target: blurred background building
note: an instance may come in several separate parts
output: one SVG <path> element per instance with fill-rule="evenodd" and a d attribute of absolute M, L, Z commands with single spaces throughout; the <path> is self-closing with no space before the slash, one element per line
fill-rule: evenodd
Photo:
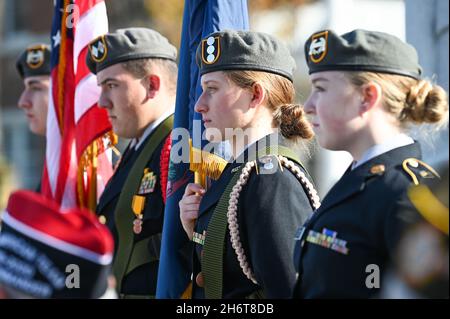
<path fill-rule="evenodd" d="M 281 38 L 289 45 L 298 63 L 296 75 L 298 102 L 304 102 L 309 93 L 309 85 L 304 57 L 303 45 L 310 34 L 321 29 L 330 28 L 342 33 L 358 28 L 383 31 L 393 34 L 411 43 L 417 48 L 427 76 L 434 79 L 448 91 L 449 54 L 448 49 L 449 30 L 448 15 L 449 0 L 248 0 L 251 21 L 250 26 L 252 30 L 262 31 L 273 34 Z M 34 189 L 39 182 L 45 150 L 45 140 L 30 133 L 27 126 L 26 118 L 16 106 L 23 84 L 15 69 L 15 59 L 22 50 L 30 44 L 38 42 L 48 42 L 52 17 L 52 0 L 0 0 L 0 156 L 9 167 L 8 172 L 12 177 L 17 187 Z M 181 20 L 184 0 L 106 0 L 111 31 L 121 27 L 142 26 L 155 28 L 167 36 L 174 44 L 179 45 L 181 28 Z M 312 145 L 313 158 L 304 158 L 319 188 L 319 193 L 323 196 L 344 171 L 350 161 L 349 154 L 342 152 L 331 152 L 320 150 L 317 145 Z M 426 127 L 414 132 L 425 144 L 425 159 L 432 164 L 437 165 L 448 162 L 448 129 L 432 139 L 426 132 Z M 1 184 L 2 176 L 0 176 L 0 192 L 2 192 Z"/>

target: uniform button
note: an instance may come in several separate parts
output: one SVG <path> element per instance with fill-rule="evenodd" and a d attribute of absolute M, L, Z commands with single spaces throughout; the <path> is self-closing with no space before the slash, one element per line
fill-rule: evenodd
<path fill-rule="evenodd" d="M 102 224 L 106 224 L 106 217 L 104 215 L 100 215 L 98 218 L 99 222 Z"/>
<path fill-rule="evenodd" d="M 204 286 L 204 280 L 202 272 L 199 272 L 196 277 L 196 282 L 197 286 L 201 287 L 202 289 Z"/>
<path fill-rule="evenodd" d="M 385 165 L 381 164 L 378 165 L 372 166 L 370 170 L 371 174 L 382 175 L 385 171 Z"/>
<path fill-rule="evenodd" d="M 419 164 L 416 160 L 412 159 L 410 159 L 409 163 L 413 168 L 417 168 L 419 165 Z"/>

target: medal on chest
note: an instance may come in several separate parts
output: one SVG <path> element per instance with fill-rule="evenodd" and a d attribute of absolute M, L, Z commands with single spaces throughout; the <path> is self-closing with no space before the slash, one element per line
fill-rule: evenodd
<path fill-rule="evenodd" d="M 134 215 L 135 213 L 135 218 L 133 222 L 133 232 L 136 234 L 140 234 L 142 230 L 143 219 L 143 215 L 142 213 L 145 203 L 145 198 L 144 196 L 134 195 L 133 197 L 132 204 L 132 208 Z"/>

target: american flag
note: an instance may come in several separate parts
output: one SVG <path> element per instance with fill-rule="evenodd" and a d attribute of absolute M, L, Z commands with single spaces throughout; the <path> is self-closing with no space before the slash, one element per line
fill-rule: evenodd
<path fill-rule="evenodd" d="M 101 0 L 55 0 L 51 39 L 52 50 L 51 55 L 51 72 L 49 106 L 48 111 L 46 157 L 42 181 L 42 193 L 60 203 L 62 208 L 81 207 L 87 207 L 94 211 L 98 195 L 102 192 L 106 183 L 112 174 L 112 169 L 110 157 L 110 148 L 115 141 L 107 115 L 106 111 L 97 106 L 100 90 L 96 82 L 96 77 L 90 73 L 85 61 L 89 42 L 108 31 L 108 23 L 105 2 Z"/>

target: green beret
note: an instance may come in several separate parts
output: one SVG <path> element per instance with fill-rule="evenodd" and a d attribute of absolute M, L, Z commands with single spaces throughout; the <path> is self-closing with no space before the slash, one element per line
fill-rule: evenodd
<path fill-rule="evenodd" d="M 331 71 L 335 70 L 346 71 L 363 71 L 394 74 L 406 76 L 419 79 L 422 73 L 422 69 L 418 61 L 418 56 L 416 50 L 410 45 L 402 41 L 398 38 L 392 35 L 381 32 L 362 30 L 355 30 L 340 36 L 330 30 L 327 30 L 315 33 L 307 40 L 305 46 L 305 54 L 310 74 L 323 71 Z"/>
<path fill-rule="evenodd" d="M 258 32 L 225 30 L 211 34 L 201 41 L 197 49 L 196 56 L 196 60 L 200 70 L 200 75 L 215 71 L 234 70 L 245 70 L 260 71 L 272 73 L 288 78 L 291 82 L 293 79 L 293 72 L 296 66 L 295 62 L 288 49 L 280 40 L 268 34 Z"/>
<path fill-rule="evenodd" d="M 30 46 L 23 52 L 19 56 L 16 62 L 16 67 L 21 77 L 24 78 L 32 76 L 50 75 L 51 71 L 51 62 L 50 64 L 51 57 L 50 46 L 43 44 L 38 44 Z"/>
<path fill-rule="evenodd" d="M 119 63 L 137 59 L 152 58 L 158 58 L 176 61 L 177 55 L 177 50 L 166 38 L 156 31 L 146 28 L 128 28 L 124 29 L 118 29 L 116 32 L 103 35 L 90 42 L 89 46 L 89 53 L 86 58 L 86 62 L 89 69 L 94 74 L 112 65 Z"/>

